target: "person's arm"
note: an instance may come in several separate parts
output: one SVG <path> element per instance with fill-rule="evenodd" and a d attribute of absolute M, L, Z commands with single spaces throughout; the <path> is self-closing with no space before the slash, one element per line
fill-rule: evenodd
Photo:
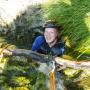
<path fill-rule="evenodd" d="M 44 37 L 42 36 L 38 36 L 35 40 L 32 46 L 32 51 L 38 51 L 40 46 L 44 41 Z"/>

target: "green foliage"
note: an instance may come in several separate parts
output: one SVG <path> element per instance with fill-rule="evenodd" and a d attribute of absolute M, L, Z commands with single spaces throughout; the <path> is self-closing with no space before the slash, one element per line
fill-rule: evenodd
<path fill-rule="evenodd" d="M 80 70 L 70 69 L 68 68 L 63 71 L 67 78 L 73 78 L 77 76 L 80 72 Z"/>
<path fill-rule="evenodd" d="M 37 81 L 35 85 L 35 89 L 33 90 L 37 89 L 35 90 L 48 90 L 46 87 L 46 86 L 45 82 L 47 77 L 46 76 L 46 75 L 41 72 L 39 72 L 37 77 Z"/>
<path fill-rule="evenodd" d="M 67 89 L 68 90 L 84 90 L 84 88 L 71 80 L 65 80 L 64 83 Z"/>
<path fill-rule="evenodd" d="M 90 6 L 89 0 L 50 0 L 50 2 L 45 6 L 44 7 L 45 12 L 44 15 L 45 19 L 55 19 L 58 23 L 62 25 L 64 30 L 61 31 L 61 36 L 69 38 L 68 39 L 68 44 L 66 50 L 67 51 L 66 54 L 68 53 L 70 55 L 74 54 L 77 59 L 81 57 L 83 55 L 88 53 L 89 55 L 90 53 L 90 24 L 89 20 L 90 16 L 89 10 Z M 45 82 L 47 78 L 46 75 L 40 72 L 36 69 L 38 65 L 37 63 L 31 61 L 30 58 L 26 58 L 22 56 L 12 56 L 14 57 L 10 57 L 10 59 L 5 66 L 3 75 L 0 74 L 0 89 L 3 90 L 42 90 L 48 90 L 46 87 Z M 34 14 L 34 12 L 33 11 L 33 15 L 29 15 L 29 13 L 25 13 L 22 13 L 22 15 L 17 17 L 17 18 L 15 21 L 15 27 L 14 31 L 8 34 L 8 43 L 10 39 L 14 41 L 9 43 L 13 43 L 15 41 L 18 45 L 16 46 L 21 47 L 21 46 L 24 48 L 31 47 L 32 40 L 33 34 L 31 30 L 29 33 L 30 26 L 31 28 L 32 21 L 37 15 L 39 18 L 39 14 Z M 68 69 L 63 73 L 67 76 L 65 77 L 70 79 L 71 80 L 65 80 L 64 82 L 68 90 L 72 90 L 73 87 L 73 90 L 83 90 L 83 88 L 82 87 L 78 87 L 78 82 L 77 84 L 73 82 L 72 81 L 70 78 L 72 78 L 72 79 L 76 77 L 80 71 L 76 71 Z M 90 85 L 88 80 L 86 78 L 85 82 L 83 79 L 81 85 L 85 85 L 84 89 L 86 89 L 87 86 L 89 87 Z M 5 42 L 3 39 L 0 42 L 7 43 L 5 39 Z M 89 85 L 86 86 L 85 84 L 87 83 Z M 1 44 L 0 44 L 1 47 L 3 45 Z M 1 36 L 0 39 L 1 40 Z M 69 45 L 70 43 L 70 47 Z M 71 58 L 70 56 L 69 58 Z"/>
<path fill-rule="evenodd" d="M 17 76 L 19 77 L 13 77 L 11 81 L 14 85 L 15 87 L 15 85 L 22 86 L 28 85 L 30 82 L 26 77 L 22 76 Z"/>
<path fill-rule="evenodd" d="M 29 31 L 30 26 L 32 21 L 32 17 L 28 16 L 27 17 L 25 12 L 24 15 L 22 12 L 22 15 L 17 17 L 17 19 L 13 22 L 15 22 L 15 26 L 14 24 L 15 29 L 13 30 L 13 28 L 10 29 L 12 29 L 11 33 L 10 31 L 7 36 L 8 36 L 9 40 L 14 40 L 14 44 L 21 45 L 21 46 L 24 45 L 25 47 L 25 45 L 30 47 L 30 44 L 32 41 L 31 42 L 32 38 L 31 31 Z M 10 38 L 11 37 L 13 38 Z M 7 40 L 8 40 L 8 39 L 7 38 Z"/>
<path fill-rule="evenodd" d="M 68 37 L 68 40 L 70 44 L 69 51 L 65 53 L 69 53 L 68 54 L 70 53 L 73 54 L 75 58 L 76 57 L 81 54 L 81 56 L 80 57 L 85 54 L 89 54 L 90 56 L 90 16 L 89 18 L 90 14 L 90 1 L 88 0 L 52 0 L 49 2 L 50 3 L 44 6 L 45 11 L 44 15 L 45 19 L 55 19 L 58 23 L 62 25 L 64 30 L 60 32 L 62 32 L 62 35 L 60 36 L 67 37 Z M 72 49 L 71 52 L 70 51 L 70 49 Z"/>
<path fill-rule="evenodd" d="M 4 82 L 6 79 L 6 77 L 2 75 L 0 77 L 0 83 L 4 83 Z"/>
<path fill-rule="evenodd" d="M 46 78 L 46 75 L 36 70 L 38 69 L 36 69 L 38 66 L 38 64 L 34 62 L 30 61 L 30 60 L 29 58 L 25 58 L 24 56 L 19 57 L 21 56 L 16 57 L 18 56 L 13 56 L 12 58 L 11 56 L 7 63 L 4 69 L 3 74 L 2 76 L 0 73 L 0 80 L 1 90 L 7 90 L 5 89 L 10 90 L 35 90 L 36 87 L 36 90 L 40 90 L 44 89 L 42 90 L 47 90 L 45 82 Z"/>
<path fill-rule="evenodd" d="M 42 22 L 41 7 L 42 6 L 29 6 L 26 11 L 20 13 L 19 17 L 18 15 L 17 17 L 9 27 L 10 27 L 9 30 L 10 30 L 8 34 L 7 35 L 7 39 L 9 43 L 12 43 L 16 45 L 20 48 L 27 48 L 31 49 L 32 44 L 33 40 L 36 36 L 35 36 L 37 33 L 40 34 L 40 31 Z"/>
<path fill-rule="evenodd" d="M 17 87 L 13 89 L 10 90 L 31 90 L 26 87 Z"/>

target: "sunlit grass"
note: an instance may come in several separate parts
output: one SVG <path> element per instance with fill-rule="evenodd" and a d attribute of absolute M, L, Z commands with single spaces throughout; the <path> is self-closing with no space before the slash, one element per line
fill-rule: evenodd
<path fill-rule="evenodd" d="M 87 14 L 86 12 L 85 18 L 86 19 L 84 19 L 87 26 L 88 28 L 89 33 L 90 31 L 90 12 L 88 12 Z"/>
<path fill-rule="evenodd" d="M 47 19 L 55 19 L 58 23 L 62 25 L 64 30 L 63 31 L 62 36 L 64 37 L 68 37 L 66 44 L 70 49 L 71 46 L 71 50 L 72 49 L 74 50 L 67 53 L 72 53 L 76 52 L 78 56 L 79 53 L 81 53 L 81 55 L 88 54 L 86 53 L 90 54 L 90 8 L 89 10 L 90 6 L 89 0 L 83 1 L 85 0 L 81 1 L 83 0 L 57 0 L 54 2 L 53 0 L 50 1 L 53 1 L 53 2 L 51 2 L 44 7 L 45 11 L 46 11 L 44 15 L 44 18 Z M 70 4 L 67 3 L 70 1 Z"/>
<path fill-rule="evenodd" d="M 69 5 L 71 5 L 71 0 L 62 0 L 63 2 Z"/>

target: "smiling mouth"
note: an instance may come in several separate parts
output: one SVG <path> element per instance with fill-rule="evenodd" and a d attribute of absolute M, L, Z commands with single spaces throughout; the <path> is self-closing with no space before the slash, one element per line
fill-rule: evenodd
<path fill-rule="evenodd" d="M 51 38 L 50 37 L 46 37 L 47 40 L 51 40 Z"/>

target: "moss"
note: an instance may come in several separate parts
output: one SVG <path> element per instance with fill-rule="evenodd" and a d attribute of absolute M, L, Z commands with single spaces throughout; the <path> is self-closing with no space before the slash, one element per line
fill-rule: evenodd
<path fill-rule="evenodd" d="M 66 68 L 68 69 L 66 69 L 63 71 L 67 78 L 74 78 L 79 74 L 80 74 L 81 71 L 80 70 L 70 69 Z"/>

